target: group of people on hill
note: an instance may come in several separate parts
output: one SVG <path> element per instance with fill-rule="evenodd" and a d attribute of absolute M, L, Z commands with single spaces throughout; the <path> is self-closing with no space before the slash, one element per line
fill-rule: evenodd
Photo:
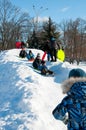
<path fill-rule="evenodd" d="M 63 93 L 67 95 L 62 99 L 61 103 L 60 103 L 56 106 L 52 112 L 52 116 L 53 115 L 55 119 L 63 121 L 67 126 L 68 130 L 86 130 L 86 75 L 85 71 L 79 68 L 75 69 L 72 69 L 69 73 L 68 79 L 64 81 L 62 85 Z M 33 65 L 34 69 L 40 70 L 42 75 L 53 74 L 53 71 L 49 70 L 46 65 L 46 63 L 45 61 L 41 59 L 40 54 L 39 52 L 36 57 L 35 59 L 34 56 L 34 55 L 30 49 L 28 54 L 27 54 L 24 49 L 22 49 L 25 53 L 24 57 L 27 57 L 28 59 L 32 58 L 32 59 L 34 58 L 32 65 Z M 50 49 L 46 50 L 48 54 L 53 53 L 48 50 Z M 55 56 L 54 59 L 55 61 Z M 52 58 L 51 60 L 53 60 Z"/>
<path fill-rule="evenodd" d="M 40 54 L 39 52 L 36 57 L 34 55 L 32 51 L 30 49 L 28 53 L 26 52 L 25 48 L 22 48 L 19 54 L 19 55 L 21 58 L 25 58 L 25 56 L 28 60 L 29 61 L 33 61 L 32 66 L 35 67 L 33 68 L 38 70 L 41 71 L 42 76 L 43 75 L 54 74 L 54 72 L 48 69 L 47 65 L 46 67 L 46 62 L 45 61 L 41 59 Z"/>
<path fill-rule="evenodd" d="M 21 58 L 25 58 L 26 57 L 29 61 L 33 61 L 34 59 L 34 55 L 32 51 L 30 49 L 29 52 L 26 52 L 25 48 L 22 48 L 20 51 L 19 55 Z"/>
<path fill-rule="evenodd" d="M 54 72 L 48 69 L 46 65 L 46 62 L 44 61 L 45 60 L 40 58 L 40 54 L 38 53 L 35 59 L 34 55 L 30 49 L 28 54 L 27 52 L 26 52 L 24 47 L 22 47 L 22 48 L 19 55 L 21 58 L 25 58 L 25 57 L 29 60 L 33 60 L 33 64 L 32 64 L 34 68 L 40 70 L 42 75 L 43 73 L 44 75 L 49 74 L 53 74 Z M 48 61 L 54 62 L 52 61 L 57 61 L 57 50 L 60 49 L 59 44 L 58 45 L 54 37 L 52 37 L 50 41 L 48 39 L 44 47 L 44 52 L 46 52 Z"/>
<path fill-rule="evenodd" d="M 45 52 L 44 57 L 45 58 L 46 53 L 47 55 L 47 60 L 52 62 L 56 62 L 57 60 L 57 51 L 61 49 L 61 44 L 57 43 L 54 37 L 51 37 L 51 39 L 46 41 L 45 44 L 43 48 L 44 52 Z M 22 42 L 18 41 L 17 40 L 16 45 L 17 48 L 21 48 L 22 50 L 20 51 L 24 53 L 22 57 L 21 53 L 20 55 L 23 59 L 25 56 L 29 59 L 30 58 L 28 54 L 27 56 L 27 52 L 25 55 L 24 47 L 25 49 L 25 44 L 22 40 Z M 30 54 L 32 54 L 31 51 Z M 44 60 L 44 59 L 43 58 L 43 60 Z"/>

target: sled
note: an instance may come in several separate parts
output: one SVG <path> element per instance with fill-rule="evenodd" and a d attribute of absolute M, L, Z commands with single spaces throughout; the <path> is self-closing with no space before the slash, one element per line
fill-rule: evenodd
<path fill-rule="evenodd" d="M 57 51 L 57 58 L 63 62 L 65 59 L 65 52 L 61 49 Z"/>
<path fill-rule="evenodd" d="M 27 61 L 34 61 L 34 58 L 30 59 Z"/>

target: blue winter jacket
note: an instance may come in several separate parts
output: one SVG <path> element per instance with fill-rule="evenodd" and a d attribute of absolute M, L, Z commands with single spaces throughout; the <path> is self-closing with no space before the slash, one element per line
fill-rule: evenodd
<path fill-rule="evenodd" d="M 67 94 L 66 98 L 65 96 L 61 103 L 57 105 L 57 106 L 53 111 L 53 113 L 52 111 L 54 117 L 59 120 L 62 120 L 62 122 L 65 118 L 67 112 L 68 116 L 68 122 L 67 124 L 68 130 L 86 130 L 86 78 L 80 79 L 82 78 L 77 79 L 79 78 L 76 78 L 76 81 L 72 79 L 72 83 L 71 81 L 71 77 L 69 82 L 68 80 L 66 83 L 68 83 L 63 85 L 64 93 L 66 92 Z M 70 85 L 70 87 L 67 86 Z"/>
<path fill-rule="evenodd" d="M 34 54 L 32 53 L 29 54 L 28 52 L 26 56 L 28 60 L 34 59 Z"/>

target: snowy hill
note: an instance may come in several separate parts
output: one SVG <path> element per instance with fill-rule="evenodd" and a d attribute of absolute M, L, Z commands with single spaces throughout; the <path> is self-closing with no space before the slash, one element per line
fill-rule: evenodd
<path fill-rule="evenodd" d="M 54 119 L 52 115 L 52 111 L 65 95 L 62 94 L 61 83 L 66 79 L 67 79 L 69 71 L 73 68 L 78 66 L 75 64 L 76 65 L 71 65 L 67 62 L 63 63 L 59 61 L 55 62 L 49 62 L 47 61 L 46 63 L 49 69 L 53 70 L 56 74 L 54 77 L 46 77 L 41 75 L 34 71 L 32 67 L 32 62 L 29 62 L 26 58 L 22 59 L 18 57 L 20 50 L 21 49 L 13 49 L 11 50 L 5 51 L 0 53 L 0 130 L 67 130 L 66 126 L 60 121 Z M 35 57 L 38 52 L 42 55 L 43 55 L 43 51 L 34 49 L 31 49 L 32 51 L 35 55 Z M 86 65 L 82 64 L 81 63 L 81 65 L 77 67 L 83 67 L 84 70 Z"/>

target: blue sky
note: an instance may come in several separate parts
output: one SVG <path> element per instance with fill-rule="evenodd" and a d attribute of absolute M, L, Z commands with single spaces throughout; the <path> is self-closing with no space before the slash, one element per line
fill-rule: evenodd
<path fill-rule="evenodd" d="M 31 17 L 35 17 L 38 13 L 38 16 L 42 18 L 51 17 L 53 21 L 58 23 L 59 22 L 63 21 L 64 20 L 73 19 L 73 20 L 79 17 L 85 19 L 86 19 L 86 0 L 11 0 L 12 4 L 13 4 L 19 7 L 24 11 L 28 12 Z M 35 5 L 35 12 L 33 9 L 33 5 Z M 44 7 L 41 9 L 39 8 Z M 48 8 L 48 10 L 45 9 Z"/>

